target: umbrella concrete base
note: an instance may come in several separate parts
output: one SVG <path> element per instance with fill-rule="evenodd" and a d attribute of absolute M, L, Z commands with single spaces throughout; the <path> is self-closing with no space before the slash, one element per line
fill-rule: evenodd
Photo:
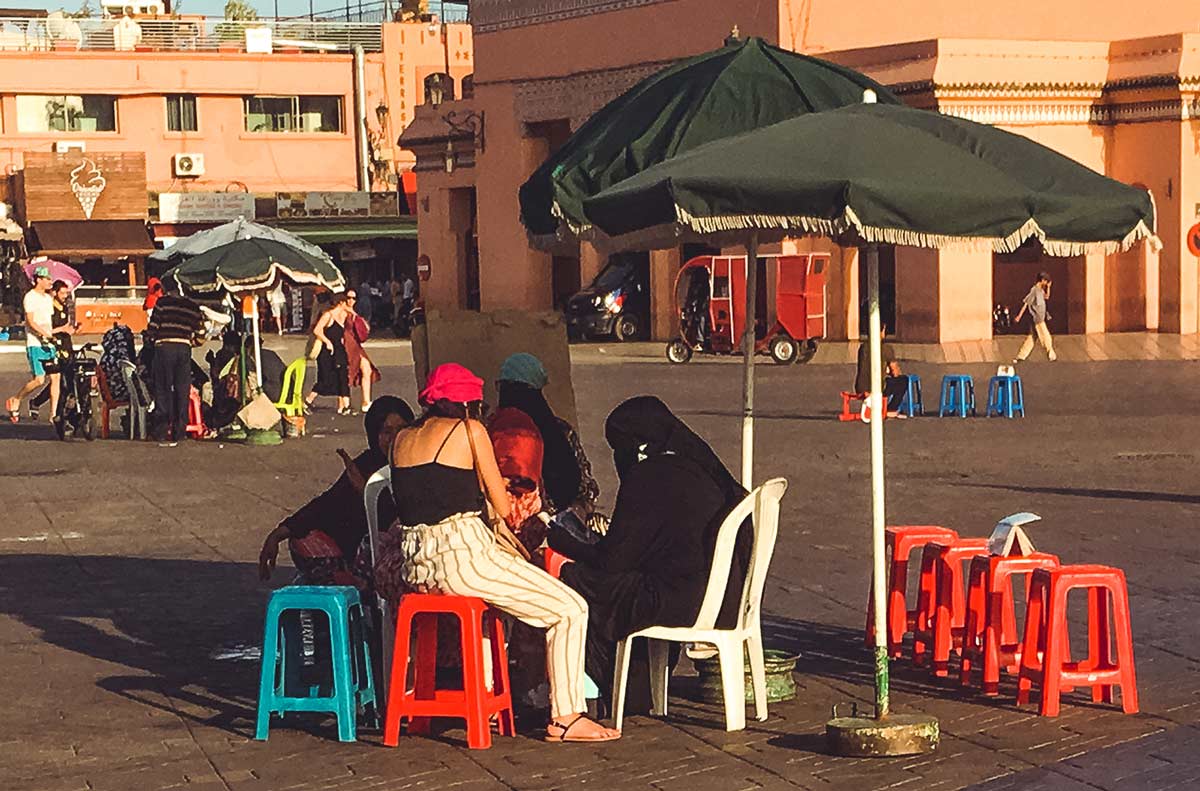
<path fill-rule="evenodd" d="M 940 733 L 938 721 L 928 715 L 893 714 L 881 719 L 866 717 L 837 717 L 826 723 L 827 746 L 831 754 L 848 757 L 883 757 L 919 754 L 933 751 L 938 744 Z"/>
<path fill-rule="evenodd" d="M 260 430 L 255 429 L 247 431 L 243 441 L 245 445 L 266 446 L 272 446 L 282 444 L 283 440 L 278 432 L 274 430 Z"/>

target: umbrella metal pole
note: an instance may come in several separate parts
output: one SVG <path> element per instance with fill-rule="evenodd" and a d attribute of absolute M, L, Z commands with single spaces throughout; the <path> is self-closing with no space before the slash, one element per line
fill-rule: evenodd
<path fill-rule="evenodd" d="M 889 663 L 887 643 L 886 610 L 884 469 L 883 460 L 883 425 L 886 407 L 883 397 L 881 326 L 879 303 L 878 249 L 872 245 L 863 250 L 868 273 L 870 392 L 869 396 L 872 500 L 872 600 L 874 637 L 875 717 L 859 716 L 857 703 L 849 703 L 850 716 L 839 713 L 840 706 L 834 705 L 832 718 L 826 725 L 827 748 L 835 755 L 853 757 L 912 755 L 934 751 L 940 739 L 940 727 L 936 718 L 923 714 L 889 713 Z"/>
<path fill-rule="evenodd" d="M 251 319 L 254 344 L 254 351 L 256 371 L 256 380 L 258 389 L 261 393 L 263 386 L 261 360 L 261 342 L 259 328 L 259 321 L 258 298 L 257 293 L 253 298 L 253 310 Z"/>
<path fill-rule="evenodd" d="M 880 314 L 878 248 L 872 244 L 866 250 L 866 260 L 868 271 L 868 327 L 870 355 L 871 389 L 869 393 L 872 503 L 872 531 L 873 563 L 872 588 L 875 644 L 874 649 L 876 718 L 881 719 L 889 714 L 889 673 L 886 620 L 885 524 L 884 458 L 883 429 L 886 406 L 883 397 L 882 347 L 881 342 L 882 326 Z"/>
<path fill-rule="evenodd" d="M 753 412 L 755 379 L 754 360 L 756 341 L 755 331 L 757 303 L 757 264 L 758 234 L 752 232 L 746 245 L 747 259 L 745 278 L 746 295 L 745 316 L 745 323 L 742 341 L 744 358 L 743 387 L 742 463 L 741 480 L 743 487 L 748 491 L 752 490 L 754 447 L 754 423 Z"/>

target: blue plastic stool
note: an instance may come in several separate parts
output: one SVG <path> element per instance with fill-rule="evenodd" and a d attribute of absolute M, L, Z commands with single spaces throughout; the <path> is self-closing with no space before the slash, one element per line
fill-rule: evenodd
<path fill-rule="evenodd" d="M 264 634 L 256 733 L 256 740 L 267 740 L 272 714 L 290 712 L 328 712 L 337 715 L 339 740 L 344 742 L 356 741 L 356 713 L 359 706 L 371 705 L 373 718 L 377 716 L 376 701 L 363 609 L 356 589 L 348 586 L 289 586 L 275 591 L 268 604 Z M 289 666 L 299 659 L 300 641 L 292 630 L 284 630 L 280 618 L 286 611 L 320 611 L 328 615 L 333 677 L 332 695 L 321 696 L 319 688 L 304 689 L 305 695 L 297 696 Z"/>
<path fill-rule="evenodd" d="M 969 409 L 972 415 L 976 414 L 975 392 L 972 378 L 968 375 L 945 375 L 942 380 L 939 416 L 955 415 L 965 418 Z"/>
<path fill-rule="evenodd" d="M 905 414 L 909 417 L 913 417 L 919 415 L 924 415 L 923 395 L 921 385 L 921 381 L 919 376 L 908 374 L 908 382 L 907 391 L 899 406 L 898 411 Z"/>
<path fill-rule="evenodd" d="M 994 376 L 989 380 L 988 396 L 986 412 L 988 416 L 1001 416 L 1012 419 L 1017 412 L 1024 418 L 1023 387 L 1019 375 L 1010 376 Z"/>

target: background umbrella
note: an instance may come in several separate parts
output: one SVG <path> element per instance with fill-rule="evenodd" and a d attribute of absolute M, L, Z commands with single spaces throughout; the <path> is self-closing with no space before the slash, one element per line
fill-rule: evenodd
<path fill-rule="evenodd" d="M 48 267 L 51 281 L 63 280 L 72 291 L 83 282 L 83 277 L 74 269 L 65 263 L 42 256 L 38 256 L 27 262 L 22 269 L 31 284 L 35 281 L 35 269 L 42 266 Z"/>
<path fill-rule="evenodd" d="M 195 256 L 166 272 L 162 278 L 165 285 L 183 293 L 201 295 L 225 292 L 238 296 L 253 296 L 251 318 L 258 386 L 262 388 L 261 369 L 261 346 L 257 318 L 257 296 L 274 287 L 280 279 L 301 285 L 319 285 L 338 293 L 346 288 L 344 276 L 326 255 L 319 257 L 273 239 L 249 238 L 226 243 Z"/>
<path fill-rule="evenodd" d="M 230 242 L 189 258 L 183 263 L 167 271 L 162 278 L 164 283 L 186 293 L 209 294 L 223 291 L 235 294 L 245 294 L 269 290 L 280 277 L 296 284 L 322 286 L 339 292 L 346 286 L 343 274 L 323 252 L 318 256 L 276 240 L 261 238 L 249 238 Z"/>
<path fill-rule="evenodd" d="M 1121 184 L 1026 138 L 983 125 L 922 110 L 873 104 L 868 92 L 863 105 L 803 116 L 699 148 L 644 171 L 584 202 L 586 215 L 619 246 L 664 246 L 690 235 L 710 242 L 733 238 L 747 239 L 748 260 L 754 261 L 760 234 L 775 237 L 821 234 L 847 244 L 867 244 L 871 381 L 871 444 L 876 692 L 876 718 L 886 718 L 889 706 L 884 557 L 883 415 L 877 242 L 936 248 L 959 243 L 983 243 L 1000 252 L 1011 252 L 1029 238 L 1038 238 L 1047 254 L 1063 256 L 1122 250 L 1153 235 L 1156 214 L 1149 193 Z M 746 346 L 746 416 L 752 417 L 753 300 L 748 299 Z M 743 475 L 748 477 L 753 443 L 743 445 Z M 755 265 L 748 267 L 747 288 L 753 294 Z M 752 440 L 752 423 L 748 420 L 747 439 Z"/>
<path fill-rule="evenodd" d="M 192 257 L 237 240 L 246 239 L 266 239 L 282 243 L 307 253 L 315 257 L 328 259 L 328 255 L 320 248 L 284 230 L 253 222 L 240 217 L 234 220 L 207 230 L 201 231 L 179 240 L 172 246 L 149 255 L 147 260 L 155 263 L 173 265 L 178 264 Z"/>
<path fill-rule="evenodd" d="M 583 200 L 655 164 L 710 142 L 799 115 L 860 103 L 864 88 L 874 89 L 883 102 L 900 103 L 890 92 L 863 74 L 832 63 L 771 46 L 758 37 L 741 40 L 731 37 L 725 47 L 682 61 L 647 78 L 591 116 L 524 184 L 520 191 L 521 217 L 534 244 L 545 246 L 563 237 L 594 235 L 582 208 Z"/>

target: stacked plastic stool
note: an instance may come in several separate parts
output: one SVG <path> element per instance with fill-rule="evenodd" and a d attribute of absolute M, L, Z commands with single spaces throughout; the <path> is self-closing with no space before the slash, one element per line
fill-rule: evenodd
<path fill-rule="evenodd" d="M 413 593 L 402 596 L 398 610 L 383 741 L 386 746 L 398 746 L 401 720 L 408 720 L 408 734 L 427 734 L 433 717 L 457 718 L 466 720 L 468 748 L 485 750 L 491 746 L 490 718 L 496 714 L 501 735 L 513 736 L 515 732 L 503 629 L 499 619 L 492 614 L 487 618 L 492 656 L 492 683 L 489 691 L 485 675 L 483 628 L 488 606 L 483 600 L 473 597 Z M 437 645 L 438 638 L 437 618 L 443 614 L 456 616 L 460 624 L 463 689 L 438 689 L 436 681 Z M 411 634 L 416 631 L 417 655 L 414 662 L 411 653 Z M 409 688 L 407 681 L 409 665 L 413 667 L 414 684 Z"/>
<path fill-rule="evenodd" d="M 356 741 L 356 715 L 359 707 L 371 706 L 373 720 L 376 701 L 363 611 L 357 589 L 347 586 L 289 586 L 275 591 L 268 604 L 264 634 L 256 731 L 256 740 L 268 739 L 271 715 L 292 712 L 327 712 L 337 715 L 339 741 Z M 292 638 L 283 627 L 282 616 L 289 611 L 320 611 L 328 615 L 332 666 L 332 695 L 321 696 L 318 689 L 306 689 L 307 695 L 290 694 L 288 687 L 288 664 L 299 660 L 300 640 Z"/>
<path fill-rule="evenodd" d="M 923 397 L 920 376 L 909 374 L 907 378 L 907 391 L 900 403 L 897 411 L 909 417 L 924 415 Z"/>
<path fill-rule="evenodd" d="M 977 556 L 987 554 L 988 538 L 958 538 L 952 541 L 933 541 L 926 543 L 923 549 L 918 594 L 918 603 L 913 632 L 913 666 L 923 666 L 932 652 L 931 666 L 935 675 L 947 677 L 950 654 L 961 642 L 966 617 L 964 564 Z"/>
<path fill-rule="evenodd" d="M 987 695 L 998 695 L 1000 670 L 1002 666 L 1011 673 L 1017 672 L 1021 651 L 1021 637 L 1017 628 L 1012 584 L 1014 575 L 1025 575 L 1028 590 L 1028 576 L 1036 569 L 1058 568 L 1060 560 L 1053 554 L 1035 552 L 1024 556 L 979 555 L 971 559 L 967 599 L 967 610 L 961 650 L 960 683 L 965 687 L 970 685 L 971 674 L 977 662 L 982 666 L 982 691 Z"/>
<path fill-rule="evenodd" d="M 186 426 L 186 434 L 194 438 L 198 438 L 203 437 L 207 430 L 202 418 L 202 401 L 200 393 L 194 386 L 189 389 L 188 418 Z M 176 441 L 183 438 L 175 437 Z"/>
<path fill-rule="evenodd" d="M 1016 375 L 1000 375 L 992 377 L 989 381 L 987 404 L 985 412 L 986 416 L 1000 416 L 1012 419 L 1018 412 L 1022 418 L 1026 415 L 1023 400 L 1023 387 L 1020 377 Z"/>
<path fill-rule="evenodd" d="M 907 601 L 908 568 L 911 553 L 931 541 L 953 542 L 959 539 L 956 531 L 945 527 L 928 525 L 904 525 L 886 527 L 886 547 L 889 559 L 889 581 L 887 595 L 887 644 L 890 657 L 897 658 L 901 655 L 904 635 L 913 628 L 916 621 L 917 609 L 909 609 Z M 869 594 L 867 610 L 866 641 L 868 646 L 874 645 L 874 596 Z"/>
<path fill-rule="evenodd" d="M 1060 709 L 1060 693 L 1082 686 L 1091 686 L 1093 702 L 1113 703 L 1115 689 L 1120 688 L 1123 712 L 1130 714 L 1138 712 L 1138 704 L 1129 607 L 1125 576 L 1120 569 L 1098 565 L 1072 565 L 1049 569 L 1037 569 L 1032 574 L 1018 682 L 1017 706 L 1026 704 L 1035 683 L 1041 686 L 1040 716 L 1057 716 Z M 1076 587 L 1088 590 L 1088 659 L 1078 662 L 1070 662 L 1067 611 L 1068 592 Z"/>
<path fill-rule="evenodd" d="M 973 380 L 969 375 L 950 374 L 943 377 L 941 385 L 941 393 L 939 407 L 939 416 L 955 415 L 963 418 L 967 417 L 967 413 L 976 414 L 975 394 Z"/>

